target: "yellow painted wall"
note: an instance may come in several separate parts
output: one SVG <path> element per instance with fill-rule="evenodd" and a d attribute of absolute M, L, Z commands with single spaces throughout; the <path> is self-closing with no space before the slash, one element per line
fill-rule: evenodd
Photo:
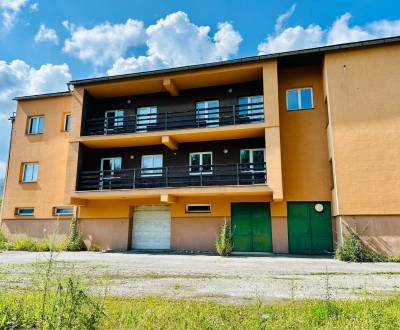
<path fill-rule="evenodd" d="M 336 186 L 338 198 L 338 208 L 336 214 L 343 215 L 370 215 L 379 214 L 383 215 L 400 214 L 400 94 L 399 90 L 400 82 L 400 44 L 379 47 L 359 49 L 330 53 L 325 56 L 324 71 L 332 131 L 333 150 L 335 165 Z"/>
<path fill-rule="evenodd" d="M 20 101 L 17 108 L 11 151 L 2 219 L 14 218 L 15 207 L 35 207 L 35 218 L 53 218 L 53 206 L 64 206 L 64 192 L 69 132 L 62 132 L 62 125 L 65 112 L 71 112 L 71 96 L 58 96 L 45 99 Z M 20 183 L 21 173 L 21 163 L 26 162 L 39 162 L 38 183 Z M 37 135 L 27 135 L 28 116 L 44 115 L 44 133 Z"/>
<path fill-rule="evenodd" d="M 282 69 L 279 73 L 279 94 L 282 164 L 283 188 L 285 201 L 331 201 L 331 177 L 327 145 L 326 124 L 326 115 L 324 105 L 322 77 L 322 70 L 320 66 L 306 66 L 304 67 Z M 286 111 L 286 89 L 313 87 L 314 109 L 295 111 Z M 286 210 L 282 215 L 286 215 Z"/>

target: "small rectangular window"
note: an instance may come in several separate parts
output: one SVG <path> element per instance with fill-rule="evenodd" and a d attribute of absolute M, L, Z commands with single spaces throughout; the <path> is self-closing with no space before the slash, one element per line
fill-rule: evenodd
<path fill-rule="evenodd" d="M 211 205 L 209 204 L 187 204 L 186 207 L 186 213 L 211 213 Z"/>
<path fill-rule="evenodd" d="M 33 216 L 34 214 L 34 208 L 16 208 L 15 211 L 15 215 L 24 216 Z"/>
<path fill-rule="evenodd" d="M 73 208 L 71 207 L 55 207 L 54 210 L 54 215 L 59 216 L 66 216 L 73 215 Z"/>
<path fill-rule="evenodd" d="M 38 176 L 39 163 L 24 163 L 23 165 L 22 182 L 26 183 L 37 182 Z"/>
<path fill-rule="evenodd" d="M 32 134 L 32 135 L 44 133 L 43 132 L 44 117 L 42 116 L 33 116 L 35 117 L 30 117 L 29 120 L 28 134 Z"/>
<path fill-rule="evenodd" d="M 313 100 L 313 89 L 309 87 L 308 88 L 304 88 L 287 90 L 286 93 L 287 110 L 290 111 L 295 111 L 300 110 L 311 109 L 314 107 Z"/>
<path fill-rule="evenodd" d="M 64 116 L 64 120 L 63 131 L 67 132 L 70 131 L 71 119 L 71 115 L 70 113 L 66 113 Z"/>

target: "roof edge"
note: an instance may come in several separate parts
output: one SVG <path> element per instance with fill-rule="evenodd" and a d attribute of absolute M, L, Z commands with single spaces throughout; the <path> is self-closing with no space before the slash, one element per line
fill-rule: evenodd
<path fill-rule="evenodd" d="M 63 92 L 58 92 L 41 94 L 33 95 L 21 96 L 13 98 L 14 101 L 28 100 L 35 99 L 48 98 L 55 97 L 72 95 L 72 91 L 61 91 Z"/>
<path fill-rule="evenodd" d="M 81 85 L 122 80 L 133 78 L 157 75 L 162 74 L 180 72 L 191 70 L 197 70 L 205 68 L 210 68 L 217 67 L 239 63 L 247 63 L 276 58 L 292 56 L 304 54 L 310 54 L 355 48 L 400 42 L 400 36 L 375 39 L 339 44 L 317 47 L 291 51 L 263 55 L 253 56 L 222 61 L 191 65 L 171 68 L 125 74 L 84 79 L 70 81 L 70 85 Z"/>

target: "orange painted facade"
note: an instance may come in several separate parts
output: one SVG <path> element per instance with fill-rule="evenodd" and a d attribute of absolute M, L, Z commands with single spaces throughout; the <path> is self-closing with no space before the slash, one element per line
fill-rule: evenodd
<path fill-rule="evenodd" d="M 19 100 L 15 119 L 2 216 L 2 226 L 11 238 L 26 234 L 36 237 L 46 237 L 50 231 L 60 233 L 59 227 L 55 228 L 54 207 L 74 207 L 87 245 L 95 244 L 105 249 L 125 249 L 130 248 L 135 205 L 169 205 L 171 213 L 171 248 L 175 250 L 214 251 L 214 244 L 220 225 L 225 221 L 231 221 L 231 203 L 260 202 L 270 203 L 273 252 L 289 253 L 287 202 L 332 202 L 333 235 L 340 244 L 349 227 L 364 232 L 366 237 L 389 242 L 383 252 L 390 254 L 399 253 L 400 203 L 400 168 L 400 95 L 397 91 L 400 84 L 399 43 L 316 53 L 305 60 L 297 55 L 287 55 L 286 61 L 278 58 L 258 59 L 251 63 L 229 63 L 225 65 L 139 76 L 112 81 L 96 81 L 76 84 L 69 95 Z M 202 187 L 148 188 L 79 191 L 76 184 L 79 177 L 80 148 L 103 149 L 162 145 L 172 150 L 184 143 L 252 138 L 256 137 L 265 140 L 266 168 L 266 183 L 251 185 L 227 185 Z M 83 108 L 86 93 L 98 98 L 104 98 L 167 92 L 179 99 L 180 92 L 191 89 L 250 82 L 261 79 L 263 87 L 265 121 L 260 123 L 149 132 L 86 136 L 82 135 Z M 313 88 L 313 108 L 307 110 L 287 111 L 286 91 L 298 88 Z M 38 180 L 34 183 L 21 183 L 21 168 L 25 162 L 39 162 Z M 29 116 L 44 115 L 43 135 L 27 135 Z M 210 212 L 204 214 L 186 213 L 187 204 L 210 204 Z M 20 207 L 35 207 L 34 216 L 17 216 L 15 210 Z M 70 132 L 62 131 L 64 114 L 70 112 L 72 116 Z M 63 218 L 62 230 L 66 231 L 68 218 Z M 381 217 L 390 216 L 390 221 Z"/>

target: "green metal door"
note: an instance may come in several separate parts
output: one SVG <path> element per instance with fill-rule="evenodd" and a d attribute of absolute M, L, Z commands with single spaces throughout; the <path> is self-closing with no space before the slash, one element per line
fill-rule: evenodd
<path fill-rule="evenodd" d="M 297 254 L 324 254 L 333 250 L 332 231 L 332 224 L 330 208 L 330 202 L 288 202 L 288 227 L 289 249 L 290 253 Z M 317 211 L 315 207 L 317 203 L 322 205 L 322 210 Z"/>
<path fill-rule="evenodd" d="M 248 252 L 252 251 L 252 223 L 250 214 L 251 208 L 248 203 L 239 203 L 235 204 L 232 204 L 232 219 L 233 245 L 233 249 L 236 251 Z"/>
<path fill-rule="evenodd" d="M 234 203 L 232 206 L 232 221 L 233 243 L 233 251 L 250 252 L 272 252 L 272 237 L 271 220 L 269 203 Z"/>

